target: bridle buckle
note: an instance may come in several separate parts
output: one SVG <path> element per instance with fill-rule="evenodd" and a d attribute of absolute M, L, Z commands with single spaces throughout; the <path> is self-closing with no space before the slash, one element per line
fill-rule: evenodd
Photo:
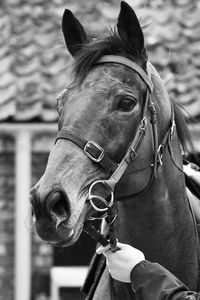
<path fill-rule="evenodd" d="M 140 120 L 140 124 L 139 131 L 144 131 L 145 132 L 146 131 L 146 127 L 147 123 L 146 117 L 143 117 L 141 121 Z"/>
<path fill-rule="evenodd" d="M 101 161 L 104 156 L 104 149 L 96 143 L 93 141 L 88 141 L 83 150 L 86 155 L 87 156 L 93 161 L 98 163 L 99 162 Z M 97 155 L 96 157 L 94 156 Z"/>

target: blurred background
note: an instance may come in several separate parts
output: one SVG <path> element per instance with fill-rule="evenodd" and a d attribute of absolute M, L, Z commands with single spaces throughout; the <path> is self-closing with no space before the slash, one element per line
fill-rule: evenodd
<path fill-rule="evenodd" d="M 28 0 L 0 0 L 0 7 L 0 300 L 32 300 L 85 299 L 80 293 L 79 288 L 84 279 L 90 259 L 94 250 L 94 243 L 86 236 L 82 235 L 80 240 L 73 246 L 65 250 L 53 248 L 49 245 L 44 243 L 32 232 L 30 219 L 29 191 L 31 186 L 36 183 L 44 171 L 49 152 L 53 144 L 57 129 L 56 95 L 63 89 L 70 78 L 67 63 L 71 59 L 65 47 L 61 31 L 61 18 L 65 8 L 71 9 L 90 32 L 103 33 L 109 30 L 110 25 L 114 26 L 118 16 L 120 4 L 120 0 Z M 149 53 L 149 59 L 158 70 L 166 85 L 171 97 L 181 104 L 188 113 L 187 117 L 192 138 L 196 152 L 200 154 L 200 0 L 129 0 L 128 2 L 135 10 L 139 18 L 145 24 L 150 24 L 144 30 Z M 192 151 L 188 156 L 194 162 L 198 163 Z"/>

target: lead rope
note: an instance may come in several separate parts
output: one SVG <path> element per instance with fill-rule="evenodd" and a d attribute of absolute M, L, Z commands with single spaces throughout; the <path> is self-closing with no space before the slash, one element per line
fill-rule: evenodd
<path fill-rule="evenodd" d="M 109 244 L 110 244 L 111 251 L 114 252 L 117 250 L 117 243 L 116 224 L 117 214 L 116 209 L 116 205 L 114 201 L 112 205 L 107 207 L 108 208 L 107 211 L 106 222 L 108 223 L 109 231 L 109 235 L 108 239 L 102 234 L 98 231 L 92 223 L 93 222 L 89 220 L 84 223 L 83 231 L 85 232 L 91 237 L 98 243 L 105 247 L 106 246 Z"/>
<path fill-rule="evenodd" d="M 106 239 L 95 227 L 91 221 L 86 221 L 84 224 L 83 231 L 85 232 L 93 239 L 98 243 L 99 243 L 103 246 L 105 247 L 106 246 L 109 244 L 109 240 Z"/>
<path fill-rule="evenodd" d="M 109 230 L 109 237 L 110 247 L 112 252 L 116 252 L 117 250 L 117 241 L 116 224 L 117 215 L 116 208 L 116 202 L 114 201 L 113 205 L 110 207 L 108 207 L 107 215 L 106 220 L 108 222 Z"/>

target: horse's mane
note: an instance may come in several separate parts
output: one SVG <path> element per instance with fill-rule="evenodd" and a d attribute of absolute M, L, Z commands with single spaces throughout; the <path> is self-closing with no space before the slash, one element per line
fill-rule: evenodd
<path fill-rule="evenodd" d="M 175 116 L 175 120 L 177 131 L 178 137 L 182 146 L 183 150 L 187 153 L 187 151 L 192 149 L 193 153 L 195 152 L 194 147 L 192 143 L 191 137 L 187 124 L 186 117 L 183 112 L 183 107 L 176 102 L 172 99 L 171 100 L 173 104 Z"/>
<path fill-rule="evenodd" d="M 147 56 L 147 52 L 145 47 L 142 57 L 137 51 L 134 53 L 129 51 L 123 43 L 120 38 L 116 30 L 111 30 L 109 36 L 99 37 L 93 40 L 89 43 L 84 45 L 75 58 L 73 66 L 73 71 L 75 76 L 75 80 L 80 83 L 84 80 L 89 72 L 99 59 L 104 55 L 121 55 L 126 57 L 137 62 L 139 61 L 143 68 L 146 69 Z M 181 107 L 176 102 L 171 99 L 174 107 L 175 116 L 175 120 L 177 129 L 178 137 L 183 149 L 186 153 L 189 148 L 193 148 L 191 139 L 189 131 L 187 125 L 186 118 L 182 111 Z"/>

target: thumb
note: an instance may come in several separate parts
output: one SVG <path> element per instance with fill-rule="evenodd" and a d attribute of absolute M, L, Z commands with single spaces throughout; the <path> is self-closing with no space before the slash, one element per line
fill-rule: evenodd
<path fill-rule="evenodd" d="M 117 246 L 118 250 L 125 250 L 131 247 L 132 249 L 133 247 L 127 244 L 123 243 L 117 242 Z"/>

